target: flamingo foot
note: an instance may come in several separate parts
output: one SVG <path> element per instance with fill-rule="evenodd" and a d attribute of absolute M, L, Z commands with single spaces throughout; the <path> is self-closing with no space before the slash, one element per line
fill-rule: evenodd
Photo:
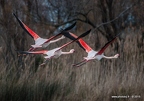
<path fill-rule="evenodd" d="M 18 57 L 22 56 L 26 56 L 28 54 L 18 54 Z"/>
<path fill-rule="evenodd" d="M 38 66 L 43 66 L 47 63 L 43 63 Z"/>

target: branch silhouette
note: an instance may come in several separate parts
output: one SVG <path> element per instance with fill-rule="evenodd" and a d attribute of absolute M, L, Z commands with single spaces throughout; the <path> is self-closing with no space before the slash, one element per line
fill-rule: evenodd
<path fill-rule="evenodd" d="M 106 25 L 112 22 L 113 22 L 119 18 L 126 12 L 135 5 L 137 4 L 135 3 L 132 4 L 132 5 L 123 11 L 116 17 L 114 19 L 104 23 L 99 24 L 101 25 L 95 26 L 97 27 L 93 29 L 91 33 L 92 33 L 98 29 L 99 30 L 100 30 L 99 27 Z"/>

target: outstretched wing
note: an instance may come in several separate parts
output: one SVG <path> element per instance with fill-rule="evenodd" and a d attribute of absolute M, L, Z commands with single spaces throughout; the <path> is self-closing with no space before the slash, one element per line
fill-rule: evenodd
<path fill-rule="evenodd" d="M 79 39 L 76 41 L 80 47 L 86 51 L 87 52 L 91 51 L 92 49 L 84 40 L 80 38 L 81 39 Z M 79 37 L 74 34 L 69 32 L 63 32 L 62 34 L 66 37 L 72 40 L 75 40 Z"/>
<path fill-rule="evenodd" d="M 110 41 L 105 44 L 98 52 L 96 55 L 101 55 L 105 50 L 108 46 L 116 40 L 117 36 L 115 37 Z"/>
<path fill-rule="evenodd" d="M 16 51 L 19 52 L 21 54 L 45 54 L 49 51 L 47 50 L 42 50 L 40 51 Z"/>
<path fill-rule="evenodd" d="M 13 14 L 19 23 L 22 28 L 35 40 L 38 38 L 39 38 L 39 36 L 27 26 L 24 24 L 13 12 Z"/>
<path fill-rule="evenodd" d="M 90 33 L 91 29 L 82 34 L 74 40 L 65 44 L 60 47 L 60 49 L 61 49 L 70 44 L 78 40 L 83 37 L 84 37 Z"/>
<path fill-rule="evenodd" d="M 49 38 L 45 43 L 46 43 L 57 37 L 61 35 L 63 31 L 67 31 L 73 28 L 76 24 L 76 21 L 75 23 L 61 31 L 62 32 L 58 34 Z"/>
<path fill-rule="evenodd" d="M 71 30 L 76 24 L 76 22 L 74 23 L 70 26 L 62 30 L 62 32 L 65 31 Z"/>

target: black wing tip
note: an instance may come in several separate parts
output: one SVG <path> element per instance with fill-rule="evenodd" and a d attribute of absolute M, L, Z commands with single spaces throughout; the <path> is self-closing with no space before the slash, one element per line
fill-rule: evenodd
<path fill-rule="evenodd" d="M 77 22 L 75 22 L 70 26 L 74 26 L 73 27 L 75 26 Z"/>
<path fill-rule="evenodd" d="M 13 12 L 12 15 L 16 16 L 15 12 L 14 14 Z"/>
<path fill-rule="evenodd" d="M 91 29 L 87 31 L 79 36 L 77 39 L 84 37 L 90 33 Z"/>
<path fill-rule="evenodd" d="M 18 19 L 17 15 L 14 13 L 12 13 L 14 17 L 16 17 Z"/>
<path fill-rule="evenodd" d="M 12 13 L 19 23 L 21 23 L 21 21 L 15 13 Z"/>
<path fill-rule="evenodd" d="M 90 29 L 86 32 L 89 33 L 90 33 L 91 29 Z"/>
<path fill-rule="evenodd" d="M 76 24 L 76 23 L 75 21 L 72 25 L 64 29 L 63 31 L 67 31 L 73 28 Z"/>
<path fill-rule="evenodd" d="M 84 33 L 82 34 L 85 35 L 86 35 L 90 33 L 91 31 L 91 29 L 90 29 Z"/>
<path fill-rule="evenodd" d="M 26 51 L 16 50 L 15 51 L 21 54 L 30 54 Z"/>
<path fill-rule="evenodd" d="M 75 26 L 77 22 L 75 22 L 71 25 Z"/>
<path fill-rule="evenodd" d="M 76 24 L 78 22 L 75 22 L 69 27 L 73 28 Z"/>
<path fill-rule="evenodd" d="M 120 36 L 122 32 L 121 32 L 117 34 L 116 37 Z"/>

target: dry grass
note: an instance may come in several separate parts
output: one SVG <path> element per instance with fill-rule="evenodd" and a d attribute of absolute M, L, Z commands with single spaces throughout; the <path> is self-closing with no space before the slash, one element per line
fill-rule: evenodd
<path fill-rule="evenodd" d="M 141 37 L 141 32 L 132 31 L 127 33 L 125 30 L 125 34 L 128 33 L 124 40 L 124 46 L 122 46 L 122 41 L 117 41 L 120 47 L 119 48 L 120 58 L 118 59 L 108 60 L 104 59 L 100 61 L 93 61 L 86 64 L 79 68 L 74 68 L 70 65 L 83 59 L 81 58 L 87 55 L 76 45 L 78 44 L 73 44 L 65 49 L 63 50 L 68 50 L 73 47 L 75 47 L 76 51 L 73 55 L 61 56 L 61 58 L 55 59 L 50 60 L 45 67 L 38 67 L 38 64 L 42 62 L 42 57 L 38 55 L 39 56 L 28 56 L 20 58 L 16 57 L 16 59 L 10 58 L 9 62 L 9 66 L 5 62 L 5 58 L 1 58 L 0 70 L 0 101 L 143 101 L 144 91 L 144 82 L 143 84 L 144 78 L 144 56 L 143 52 L 144 46 L 138 44 L 142 44 Z M 114 44 L 106 50 L 106 55 L 113 55 L 117 52 L 114 49 Z M 112 98 L 112 96 L 130 96 L 130 98 Z M 137 95 L 141 98 L 132 98 L 133 95 Z M 91 37 L 87 39 L 85 38 L 87 42 L 90 38 L 94 42 L 94 38 Z M 95 44 L 91 44 L 92 48 Z M 66 41 L 63 40 L 62 43 Z"/>

